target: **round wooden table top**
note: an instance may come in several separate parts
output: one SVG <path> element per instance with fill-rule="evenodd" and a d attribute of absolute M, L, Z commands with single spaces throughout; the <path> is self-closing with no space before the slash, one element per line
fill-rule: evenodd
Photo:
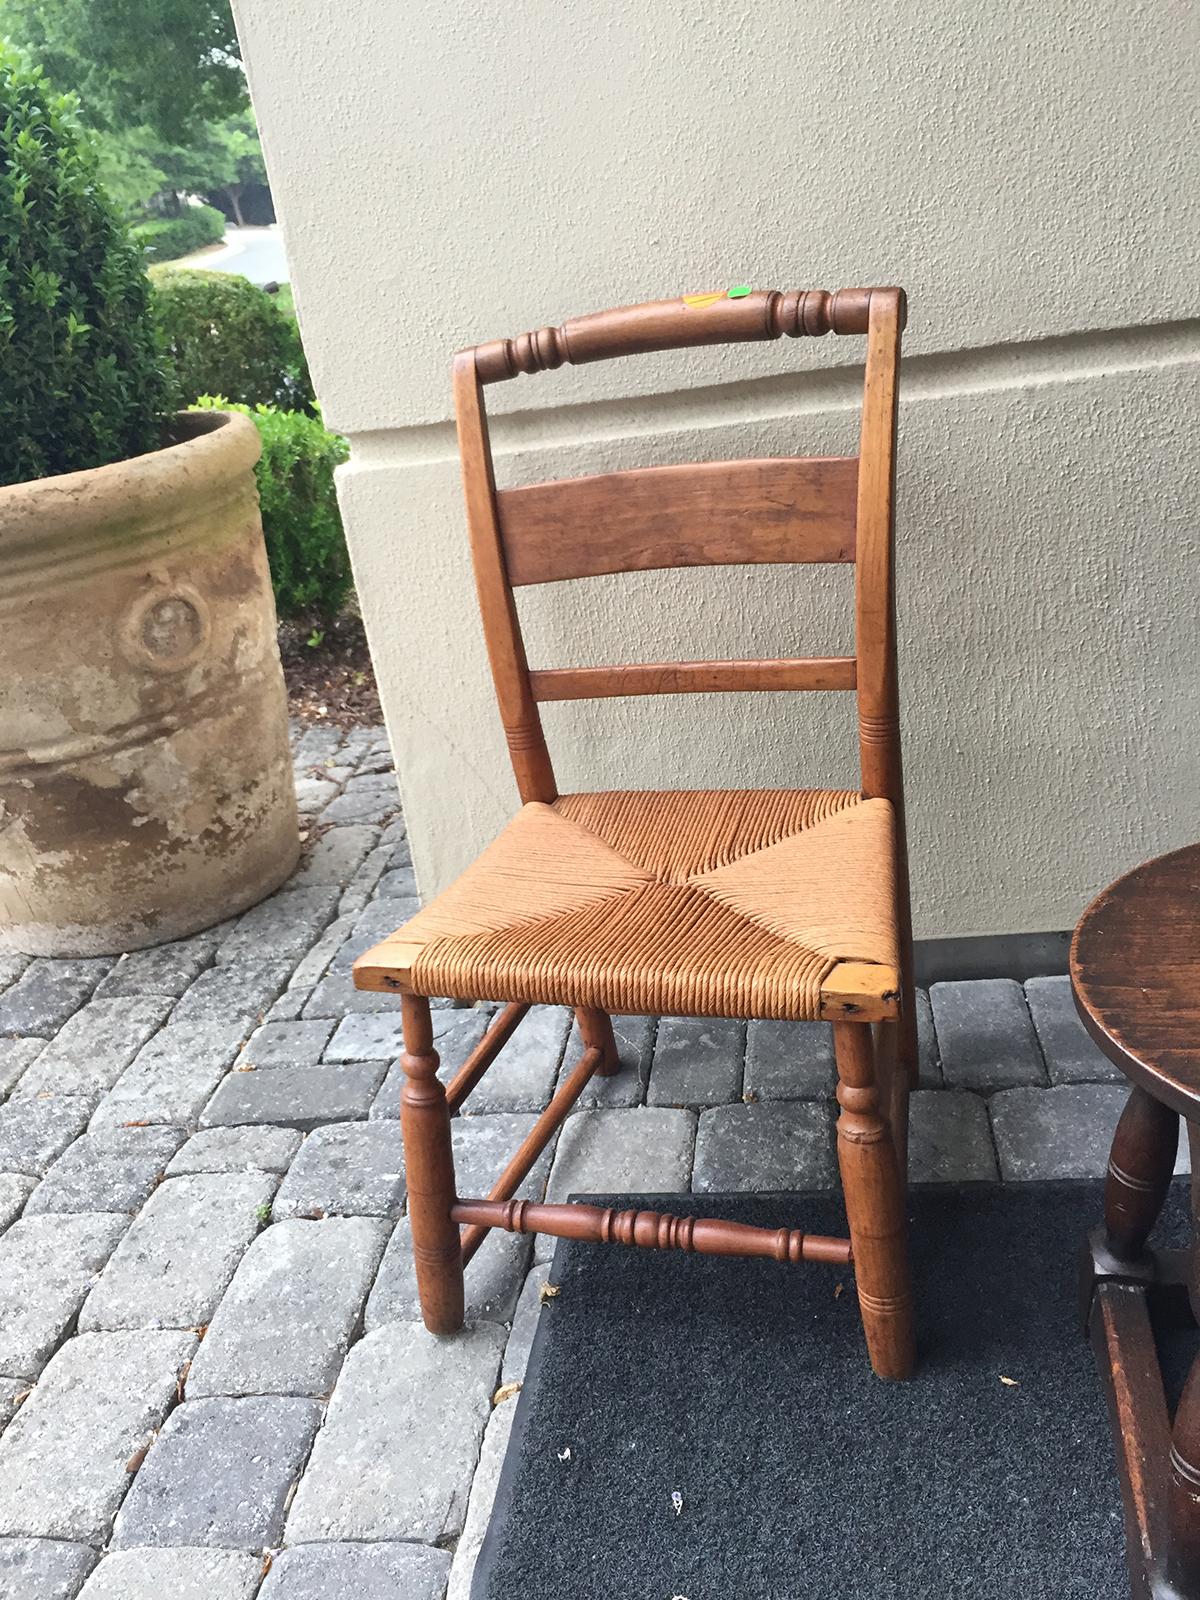
<path fill-rule="evenodd" d="M 1072 986 L 1082 1022 L 1101 1050 L 1132 1080 L 1185 1115 L 1200 1117 L 1200 845 L 1192 845 L 1142 864 L 1103 891 L 1085 911 L 1075 931 L 1069 958 Z"/>

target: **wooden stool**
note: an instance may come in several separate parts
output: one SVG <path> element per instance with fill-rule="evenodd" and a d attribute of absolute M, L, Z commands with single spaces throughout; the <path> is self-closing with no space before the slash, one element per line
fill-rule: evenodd
<path fill-rule="evenodd" d="M 1200 1357 L 1192 1367 L 1171 1426 L 1150 1322 L 1148 1299 L 1171 1297 L 1200 1320 L 1200 1262 L 1195 1244 L 1190 1251 L 1149 1250 L 1146 1243 L 1164 1202 L 1175 1164 L 1180 1114 L 1186 1121 L 1192 1158 L 1193 1216 L 1200 1218 L 1200 855 L 1197 844 L 1141 865 L 1101 894 L 1084 913 L 1071 944 L 1071 978 L 1077 1006 L 1088 1033 L 1134 1085 L 1113 1142 L 1105 1188 L 1104 1225 L 1090 1236 L 1084 1283 L 1089 1332 L 1107 1391 L 1122 1484 L 1132 1595 L 1153 1600 L 1200 1600 Z"/>
<path fill-rule="evenodd" d="M 871 1365 L 882 1377 L 905 1378 L 914 1364 L 913 1310 L 905 1238 L 904 1186 L 908 1091 L 916 1072 L 916 1036 L 900 752 L 893 579 L 893 492 L 903 292 L 894 288 L 778 292 L 738 288 L 603 312 L 459 352 L 453 374 L 467 513 L 483 629 L 522 808 L 476 862 L 402 928 L 355 963 L 355 984 L 402 995 L 406 1078 L 401 1110 L 414 1255 L 423 1316 L 431 1332 L 453 1333 L 464 1320 L 463 1269 L 491 1227 L 630 1245 L 853 1264 Z M 839 1081 L 837 1141 L 850 1238 L 517 1199 L 519 1189 L 593 1074 L 617 1071 L 613 1013 L 832 1020 Z M 484 386 L 562 366 L 700 345 L 829 334 L 867 337 L 860 455 L 659 466 L 512 488 L 497 488 L 484 404 Z M 749 563 L 843 563 L 855 567 L 855 655 L 529 669 L 514 588 L 659 569 Z M 858 789 L 559 792 L 539 715 L 541 701 L 748 690 L 831 690 L 857 693 L 860 782 Z M 456 1193 L 450 1121 L 533 1003 L 573 1008 L 584 1051 L 486 1198 Z M 428 997 L 505 1000 L 507 1007 L 447 1089 L 439 1079 Z"/>

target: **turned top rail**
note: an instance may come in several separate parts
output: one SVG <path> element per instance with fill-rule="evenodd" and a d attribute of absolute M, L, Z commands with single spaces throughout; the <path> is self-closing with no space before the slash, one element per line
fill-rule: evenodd
<path fill-rule="evenodd" d="M 898 302 L 900 327 L 905 324 L 904 292 L 897 288 L 844 288 L 832 293 L 825 290 L 756 290 L 741 284 L 729 289 L 686 295 L 672 299 L 610 309 L 573 318 L 558 327 L 546 327 L 475 346 L 474 365 L 480 381 L 485 384 L 561 367 L 632 355 L 726 343 L 775 340 L 781 337 L 819 337 L 829 332 L 841 335 L 865 334 L 868 330 L 871 300 L 876 296 L 893 296 Z"/>

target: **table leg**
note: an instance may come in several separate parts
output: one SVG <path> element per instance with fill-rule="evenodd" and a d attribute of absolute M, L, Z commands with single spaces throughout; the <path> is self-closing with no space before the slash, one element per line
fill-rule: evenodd
<path fill-rule="evenodd" d="M 1162 1208 L 1173 1172 L 1178 1140 L 1178 1114 L 1135 1086 L 1119 1121 L 1110 1153 L 1105 1186 L 1104 1216 L 1107 1247 L 1118 1262 L 1133 1264 L 1143 1259 L 1147 1240 Z"/>
<path fill-rule="evenodd" d="M 1189 1374 L 1173 1423 L 1167 1483 L 1167 1545 L 1165 1571 L 1168 1587 L 1162 1594 L 1176 1600 L 1197 1600 L 1200 1595 L 1200 1361 L 1198 1357 Z"/>
<path fill-rule="evenodd" d="M 1200 1356 L 1191 1367 L 1173 1422 L 1167 1474 L 1165 1586 L 1161 1590 L 1164 1600 L 1200 1600 Z M 1193 1166 L 1200 1151 L 1200 1131 L 1189 1120 L 1187 1129 L 1192 1160 L 1192 1206 L 1194 1227 L 1200 1228 L 1200 1177 Z M 1189 1274 L 1189 1289 L 1193 1308 L 1200 1306 L 1200 1256 L 1194 1239 Z"/>

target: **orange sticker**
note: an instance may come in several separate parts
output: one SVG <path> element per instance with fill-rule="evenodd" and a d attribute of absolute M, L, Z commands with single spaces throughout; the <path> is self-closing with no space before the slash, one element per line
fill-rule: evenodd
<path fill-rule="evenodd" d="M 724 291 L 708 293 L 688 295 L 682 297 L 684 305 L 690 309 L 702 309 L 726 297 Z"/>

